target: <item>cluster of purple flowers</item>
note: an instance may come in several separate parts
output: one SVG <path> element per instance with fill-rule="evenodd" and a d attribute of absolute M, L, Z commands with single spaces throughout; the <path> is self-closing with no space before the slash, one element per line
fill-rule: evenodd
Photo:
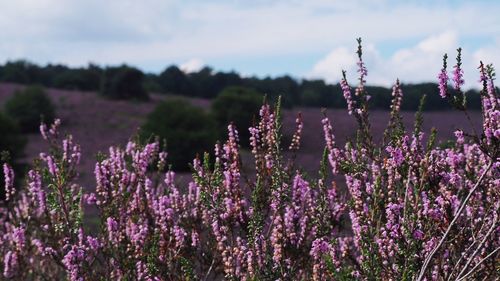
<path fill-rule="evenodd" d="M 300 114 L 297 119 L 296 131 L 289 146 L 281 145 L 279 109 L 266 104 L 262 106 L 259 122 L 250 129 L 250 142 L 255 170 L 246 175 L 242 168 L 238 132 L 233 125 L 228 126 L 228 140 L 215 146 L 212 160 L 209 153 L 194 160 L 192 180 L 185 186 L 179 184 L 173 171 L 166 169 L 168 156 L 156 141 L 145 145 L 131 141 L 124 148 L 112 147 L 95 165 L 96 188 L 94 192 L 86 194 L 74 182 L 80 157 L 80 148 L 69 135 L 61 140 L 58 131 L 59 119 L 48 129 L 46 125 L 41 125 L 41 133 L 51 146 L 51 153 L 43 154 L 28 173 L 26 188 L 14 189 L 12 167 L 3 165 L 7 196 L 0 208 L 0 267 L 3 278 L 15 280 L 57 280 L 65 277 L 71 280 L 379 280 L 442 280 L 474 278 L 486 280 L 497 276 L 500 256 L 500 119 L 499 97 L 495 89 L 492 67 L 480 65 L 483 86 L 483 134 L 472 138 L 464 130 L 457 131 L 455 145 L 446 148 L 436 147 L 433 133 L 424 143 L 424 133 L 418 127 L 408 134 L 398 121 L 403 94 L 398 81 L 394 86 L 388 137 L 378 147 L 360 138 L 341 147 L 335 143 L 334 127 L 327 117 L 322 120 L 325 143 L 325 152 L 318 175 L 306 175 L 292 160 L 299 149 L 303 126 Z M 367 73 L 359 48 L 360 85 L 356 91 L 356 97 L 361 97 L 360 104 L 354 102 L 346 78 L 341 83 L 350 111 L 357 117 L 362 137 L 370 130 L 364 84 Z M 91 231 L 83 226 L 85 204 L 96 210 L 100 225 Z M 441 96 L 447 97 L 447 74 L 445 66 L 440 75 Z M 453 81 L 459 89 L 463 83 L 461 66 L 456 64 Z"/>

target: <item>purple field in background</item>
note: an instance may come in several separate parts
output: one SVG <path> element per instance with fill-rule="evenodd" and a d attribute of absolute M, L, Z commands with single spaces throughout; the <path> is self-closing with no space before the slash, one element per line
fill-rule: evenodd
<path fill-rule="evenodd" d="M 62 120 L 62 132 L 72 134 L 74 138 L 82 146 L 82 157 L 80 165 L 80 177 L 79 182 L 88 190 L 93 190 L 95 183 L 94 172 L 97 152 L 107 152 L 108 148 L 113 145 L 125 146 L 128 140 L 137 132 L 139 127 L 144 123 L 148 115 L 159 102 L 176 96 L 169 95 L 151 94 L 151 100 L 147 102 L 121 101 L 104 99 L 94 92 L 89 92 L 48 89 L 47 92 L 56 107 L 56 116 Z M 324 139 L 321 121 L 323 114 L 320 108 L 297 107 L 283 110 L 283 132 L 285 136 L 291 136 L 295 128 L 295 120 L 298 112 L 302 113 L 304 125 L 301 149 L 297 157 L 297 164 L 306 171 L 312 173 L 316 173 L 319 167 L 319 160 L 324 148 Z M 453 133 L 458 127 L 470 132 L 471 127 L 463 113 L 456 111 L 433 111 L 424 113 L 423 131 L 427 133 L 434 127 L 438 130 L 438 141 L 445 141 L 454 138 Z M 332 122 L 333 128 L 338 144 L 343 145 L 347 139 L 354 136 L 356 125 L 354 117 L 348 115 L 345 109 L 327 109 L 326 113 Z M 39 133 L 28 135 L 28 143 L 26 147 L 24 161 L 30 161 L 42 151 L 46 151 L 47 145 Z M 377 111 L 373 110 L 370 114 L 374 136 L 376 141 L 381 137 L 389 119 L 389 111 Z M 0 83 L 0 107 L 19 89 L 24 87 L 16 84 Z M 188 101 L 195 105 L 209 110 L 211 100 L 196 98 L 189 98 Z M 404 123 L 407 128 L 412 128 L 415 112 L 402 112 Z M 469 113 L 478 129 L 481 123 L 481 113 L 473 111 Z M 249 151 L 244 151 L 242 155 L 244 166 L 253 165 Z M 190 178 L 190 173 L 179 173 L 177 179 L 183 182 L 188 182 Z"/>

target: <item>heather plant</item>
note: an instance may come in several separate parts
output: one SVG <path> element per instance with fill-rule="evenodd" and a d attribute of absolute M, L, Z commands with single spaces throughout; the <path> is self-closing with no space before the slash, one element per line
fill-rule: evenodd
<path fill-rule="evenodd" d="M 279 102 L 275 108 L 266 103 L 260 109 L 259 118 L 249 130 L 254 172 L 243 174 L 239 145 L 239 133 L 232 124 L 228 126 L 227 141 L 216 144 L 213 154 L 206 153 L 192 161 L 192 181 L 185 186 L 179 185 L 172 170 L 168 169 L 169 157 L 158 141 L 143 145 L 132 140 L 124 147 L 111 147 L 106 155 L 101 156 L 95 167 L 96 191 L 85 193 L 74 183 L 81 150 L 70 136 L 62 136 L 57 130 L 59 120 L 49 128 L 42 124 L 41 131 L 51 146 L 50 151 L 35 161 L 24 189 L 14 191 L 10 166 L 5 164 L 7 199 L 3 202 L 0 253 L 4 278 L 18 280 L 54 280 L 58 279 L 83 280 L 432 280 L 494 279 L 499 277 L 500 243 L 500 160 L 499 96 L 495 90 L 493 67 L 480 63 L 480 72 L 483 124 L 481 132 L 458 130 L 453 144 L 443 147 L 435 146 L 436 131 L 424 136 L 421 113 L 417 114 L 414 128 L 409 130 L 403 126 L 400 111 L 403 94 L 399 80 L 394 84 L 390 120 L 381 144 L 373 141 L 369 119 L 369 95 L 365 86 L 367 74 L 360 41 L 358 52 L 359 83 L 353 90 L 345 78 L 340 81 L 349 112 L 358 122 L 357 137 L 341 148 L 335 141 L 335 124 L 326 117 L 322 120 L 325 148 L 318 174 L 305 174 L 294 162 L 294 154 L 299 152 L 303 124 L 299 113 L 296 122 L 296 131 L 290 144 L 282 144 Z M 445 64 L 439 77 L 442 96 L 458 109 L 466 112 L 465 96 L 462 92 L 463 78 L 459 52 L 458 61 L 452 73 L 453 95 L 448 90 L 448 73 Z M 83 227 L 84 203 L 97 208 L 100 226 L 93 234 Z"/>

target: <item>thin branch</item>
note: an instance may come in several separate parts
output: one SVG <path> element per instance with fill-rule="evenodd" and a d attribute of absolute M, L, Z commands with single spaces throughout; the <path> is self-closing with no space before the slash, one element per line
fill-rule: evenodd
<path fill-rule="evenodd" d="M 476 249 L 471 256 L 470 256 L 462 270 L 460 272 L 457 278 L 461 278 L 460 277 L 467 269 L 474 258 L 482 247 L 486 240 L 491 234 L 496 227 L 498 225 L 496 225 L 498 221 L 498 215 L 495 215 L 495 218 L 490 228 Z"/>
<path fill-rule="evenodd" d="M 458 279 L 455 281 L 459 281 L 463 280 L 468 277 L 472 274 L 473 274 L 477 267 L 478 267 L 486 260 L 492 256 L 498 251 L 500 250 L 500 247 L 498 247 L 484 258 L 477 263 L 468 273 L 459 279 Z"/>
<path fill-rule="evenodd" d="M 488 165 L 485 169 L 480 177 L 474 186 L 470 191 L 462 203 L 459 209 L 456 213 L 454 217 L 443 236 L 437 245 L 429 254 L 425 260 L 423 265 L 416 280 L 421 281 L 424 277 L 426 271 L 431 261 L 435 254 L 442 245 L 448 236 L 451 230 L 457 221 L 472 195 L 480 185 L 483 180 L 493 164 L 493 159 L 490 159 Z"/>
<path fill-rule="evenodd" d="M 471 234 L 473 238 L 473 242 L 471 244 L 466 250 L 462 252 L 462 254 L 460 258 L 456 263 L 452 270 L 448 279 L 446 280 L 451 280 L 453 274 L 458 268 L 463 259 L 467 256 L 466 254 L 479 242 L 478 240 L 479 236 L 477 239 L 475 234 L 474 236 L 474 231 L 472 231 Z M 480 228 L 477 232 L 477 235 L 481 234 L 486 223 L 483 222 L 485 221 L 484 219 L 482 224 L 481 222 L 481 226 Z M 471 229 L 473 229 L 474 228 L 472 224 L 472 218 L 471 220 Z"/>
<path fill-rule="evenodd" d="M 210 275 L 213 269 L 213 267 L 215 263 L 215 256 L 212 260 L 212 262 L 206 274 L 204 279 L 205 281 L 209 279 L 208 278 Z"/>

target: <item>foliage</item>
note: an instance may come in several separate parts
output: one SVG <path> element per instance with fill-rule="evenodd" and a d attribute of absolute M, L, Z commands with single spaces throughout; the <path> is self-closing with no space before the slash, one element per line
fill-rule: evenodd
<path fill-rule="evenodd" d="M 144 88 L 149 92 L 173 94 L 189 97 L 200 97 L 213 99 L 225 88 L 232 86 L 241 86 L 254 89 L 267 95 L 269 101 L 275 101 L 281 95 L 283 107 L 304 106 L 339 108 L 345 108 L 346 104 L 339 84 L 328 84 L 322 80 L 295 79 L 289 76 L 269 77 L 262 78 L 254 77 L 243 77 L 234 72 L 217 72 L 207 66 L 196 72 L 186 73 L 173 64 L 159 74 L 149 73 L 144 75 L 142 83 Z M 102 68 L 91 63 L 85 68 L 72 68 L 62 65 L 49 65 L 42 67 L 24 60 L 7 62 L 8 63 L 0 67 L 0 81 L 12 82 L 26 84 L 39 84 L 49 87 L 90 91 L 100 91 L 102 82 L 110 83 L 110 69 L 120 69 L 121 67 Z M 402 84 L 401 87 L 406 94 L 401 109 L 415 111 L 418 107 L 420 98 L 425 94 L 428 98 L 426 110 L 446 110 L 451 109 L 448 103 L 438 97 L 439 90 L 436 83 Z M 365 90 L 371 97 L 369 102 L 370 108 L 389 110 L 391 98 L 391 89 L 385 87 L 371 86 L 366 85 Z M 465 92 L 469 110 L 480 110 L 481 106 L 479 91 L 473 89 Z M 449 92 L 456 91 L 450 87 Z M 105 71 L 108 75 L 102 75 Z"/>
<path fill-rule="evenodd" d="M 140 70 L 124 65 L 117 67 L 109 67 L 105 69 L 101 83 L 101 89 L 100 93 L 105 97 L 112 99 L 125 99 L 144 100 L 148 100 L 149 98 L 148 94 L 144 88 L 144 74 Z"/>
<path fill-rule="evenodd" d="M 350 113 L 358 122 L 356 139 L 342 147 L 336 146 L 333 123 L 326 117 L 322 120 L 325 148 L 318 174 L 306 175 L 292 162 L 300 146 L 302 126 L 300 115 L 297 119 L 297 129 L 287 152 L 283 151 L 281 141 L 280 104 L 275 109 L 266 103 L 260 109 L 258 122 L 250 128 L 254 173 L 243 172 L 237 130 L 230 124 L 226 143 L 215 145 L 214 158 L 207 153 L 193 161 L 192 180 L 185 186 L 176 182 L 174 171 L 164 169 L 171 160 L 158 141 L 142 145 L 131 140 L 125 148 L 113 147 L 95 165 L 96 190 L 86 195 L 73 182 L 80 156 L 79 149 L 70 136 L 61 139 L 57 131 L 58 121 L 48 130 L 42 125 L 42 134 L 51 145 L 51 154 L 42 154 L 29 174 L 28 186 L 14 193 L 9 165 L 4 166 L 8 199 L 3 202 L 0 230 L 3 240 L 0 246 L 1 267 L 4 277 L 17 280 L 57 280 L 65 277 L 71 280 L 409 280 L 493 280 L 498 277 L 500 253 L 500 97 L 494 86 L 494 72 L 491 66 L 480 63 L 481 96 L 483 120 L 482 130 L 477 134 L 458 129 L 455 142 L 446 147 L 436 147 L 434 130 L 425 142 L 421 112 L 417 113 L 414 128 L 408 130 L 402 125 L 400 112 L 403 100 L 403 90 L 398 80 L 393 86 L 390 119 L 383 141 L 376 144 L 371 136 L 368 106 L 369 98 L 365 86 L 367 74 L 359 38 L 358 58 L 359 83 L 353 90 L 344 75 L 340 85 Z M 453 92 L 448 91 L 448 72 L 445 64 L 439 77 L 439 94 L 455 108 L 464 110 L 461 63 L 459 59 L 453 70 Z M 83 202 L 97 207 L 101 228 L 97 233 L 89 234 L 82 228 Z M 160 116 L 170 113 L 172 103 L 164 103 Z M 175 108 L 187 108 L 186 103 L 173 102 Z M 347 193 L 341 190 L 344 180 Z"/>
<path fill-rule="evenodd" d="M 13 121 L 4 114 L 0 112 L 0 163 L 7 162 L 14 166 L 16 173 L 21 172 L 21 168 L 17 161 L 22 155 L 23 150 L 26 142 L 24 137 L 21 134 L 17 126 L 14 121 Z M 5 197 L 5 191 L 3 183 L 5 179 L 4 178 L 4 174 L 0 172 L 0 200 L 3 200 Z"/>
<path fill-rule="evenodd" d="M 5 111 L 7 115 L 15 121 L 23 132 L 36 132 L 39 128 L 40 121 L 52 122 L 55 115 L 55 109 L 49 97 L 41 87 L 37 86 L 30 86 L 22 90 L 16 92 L 5 104 Z"/>
<path fill-rule="evenodd" d="M 185 101 L 181 100 L 171 100 L 160 103 L 149 116 L 146 122 L 141 129 L 141 136 L 142 140 L 153 139 L 158 136 L 160 140 L 165 140 L 169 151 L 169 162 L 175 170 L 189 170 L 189 163 L 197 154 L 202 155 L 204 151 L 210 150 L 215 143 L 216 135 L 216 128 L 215 123 L 210 115 L 206 113 L 200 108 L 191 105 Z"/>
<path fill-rule="evenodd" d="M 63 66 L 59 66 L 60 70 L 55 72 L 53 75 L 49 75 L 48 79 L 52 78 L 49 86 L 52 86 L 56 88 L 75 90 L 92 91 L 98 90 L 100 86 L 102 73 L 102 69 L 98 66 L 93 64 L 89 64 L 87 68 L 82 68 L 70 69 Z M 46 67 L 50 70 L 52 68 Z"/>
<path fill-rule="evenodd" d="M 175 66 L 170 66 L 160 73 L 158 80 L 163 91 L 167 93 L 190 93 L 192 89 L 191 88 L 185 73 Z"/>
<path fill-rule="evenodd" d="M 255 120 L 263 101 L 263 95 L 252 89 L 241 87 L 228 87 L 221 92 L 214 100 L 212 104 L 212 112 L 218 124 L 220 133 L 219 136 L 223 137 L 227 130 L 227 124 L 232 123 L 239 132 L 242 144 L 248 146 L 249 144 L 248 140 L 250 136 L 249 132 L 246 128 L 250 127 Z"/>
<path fill-rule="evenodd" d="M 21 135 L 19 129 L 13 120 L 9 118 L 4 114 L 0 112 L 0 135 L 2 136 L 0 139 L 0 152 L 5 151 L 9 152 L 10 157 L 14 159 L 20 157 L 23 149 L 24 143 L 23 137 Z"/>

